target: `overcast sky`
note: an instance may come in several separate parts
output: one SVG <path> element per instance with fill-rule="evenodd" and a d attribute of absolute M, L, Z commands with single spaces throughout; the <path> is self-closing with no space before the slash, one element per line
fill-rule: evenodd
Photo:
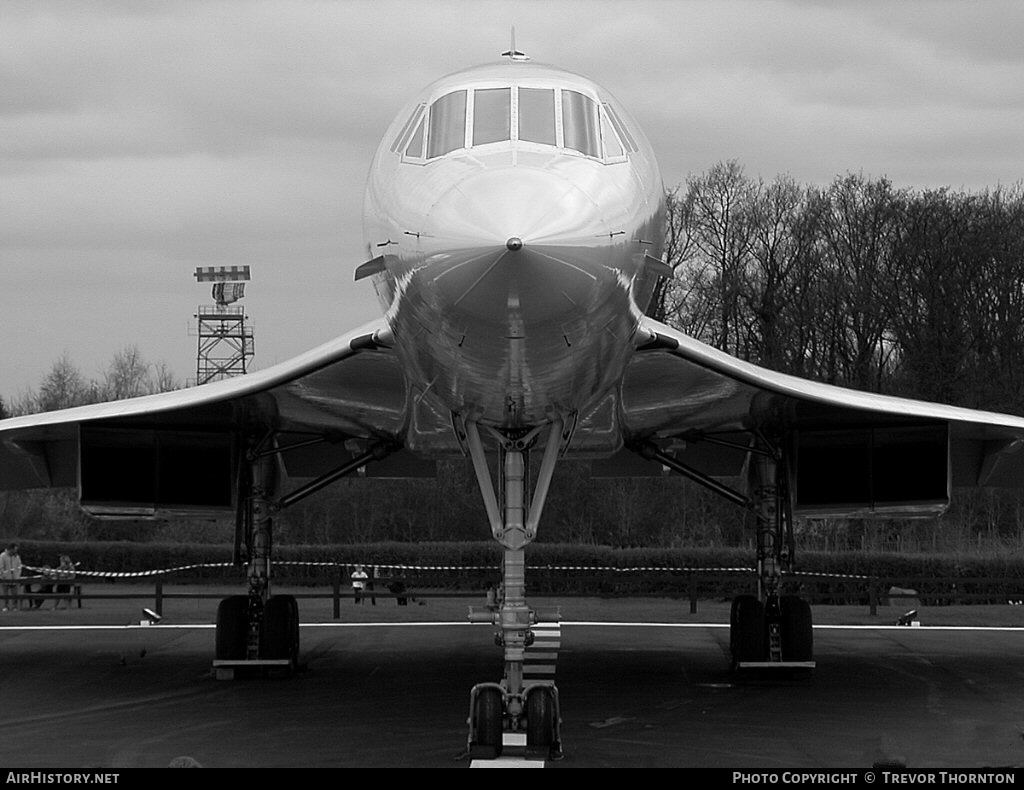
<path fill-rule="evenodd" d="M 188 331 L 197 305 L 208 302 L 209 290 L 191 277 L 196 266 L 252 264 L 253 278 L 244 301 L 255 330 L 255 367 L 268 367 L 380 314 L 370 281 L 352 283 L 353 269 L 366 259 L 361 233 L 361 200 L 370 158 L 383 131 L 403 104 L 428 82 L 449 72 L 498 58 L 515 24 L 518 47 L 537 60 L 577 71 L 605 85 L 637 118 L 655 147 L 667 187 L 731 158 L 765 180 L 786 172 L 801 182 L 825 185 L 847 171 L 889 177 L 896 186 L 983 189 L 1024 179 L 1024 2 L 852 2 L 515 1 L 156 2 L 0 0 L 0 397 L 11 399 L 37 384 L 64 353 L 93 379 L 119 349 L 135 344 L 149 361 L 167 363 L 182 380 L 195 374 L 196 339 Z"/>

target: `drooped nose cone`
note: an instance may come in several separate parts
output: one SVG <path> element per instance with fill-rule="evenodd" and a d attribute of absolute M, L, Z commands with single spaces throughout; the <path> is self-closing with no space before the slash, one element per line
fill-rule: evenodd
<path fill-rule="evenodd" d="M 444 307 L 489 320 L 504 321 L 511 315 L 527 323 L 555 319 L 572 309 L 582 309 L 593 297 L 602 264 L 602 252 L 612 236 L 594 201 L 578 186 L 557 175 L 539 170 L 505 170 L 481 172 L 457 183 L 432 206 L 427 216 L 425 247 L 436 246 L 438 253 L 430 258 L 430 270 L 436 292 Z"/>

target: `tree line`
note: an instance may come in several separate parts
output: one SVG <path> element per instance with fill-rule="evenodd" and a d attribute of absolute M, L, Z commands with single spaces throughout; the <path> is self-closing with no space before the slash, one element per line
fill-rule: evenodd
<path fill-rule="evenodd" d="M 739 163 L 730 160 L 691 178 L 668 194 L 667 259 L 677 276 L 661 284 L 649 313 L 728 353 L 772 369 L 834 384 L 970 407 L 1024 413 L 1024 190 L 1020 184 L 977 192 L 897 189 L 886 179 L 847 173 L 825 187 L 801 185 L 785 175 L 768 182 L 747 176 Z"/>
<path fill-rule="evenodd" d="M 182 385 L 165 363 L 152 363 L 146 360 L 137 346 L 128 345 L 115 353 L 98 378 L 87 378 L 66 353 L 53 363 L 37 388 L 32 388 L 19 394 L 6 407 L 0 400 L 0 416 L 15 416 L 50 411 L 95 403 L 119 400 L 178 389 Z"/>

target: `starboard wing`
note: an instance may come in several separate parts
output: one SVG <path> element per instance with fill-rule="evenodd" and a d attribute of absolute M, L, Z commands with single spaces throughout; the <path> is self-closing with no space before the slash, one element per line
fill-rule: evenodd
<path fill-rule="evenodd" d="M 798 503 L 802 496 L 807 511 L 822 514 L 865 514 L 900 511 L 885 505 L 929 501 L 931 510 L 943 491 L 953 486 L 1024 487 L 1024 418 L 1015 416 L 858 391 L 778 373 L 734 358 L 663 324 L 645 318 L 644 328 L 650 339 L 638 349 L 625 374 L 620 394 L 623 431 L 632 446 L 647 442 L 669 449 L 709 475 L 741 474 L 747 455 L 742 449 L 767 436 L 786 451 Z"/>

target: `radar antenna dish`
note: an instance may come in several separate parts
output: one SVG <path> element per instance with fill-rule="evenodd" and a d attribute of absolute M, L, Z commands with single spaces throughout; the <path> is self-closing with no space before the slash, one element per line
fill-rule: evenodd
<path fill-rule="evenodd" d="M 502 53 L 502 57 L 507 57 L 512 61 L 526 61 L 530 60 L 529 56 L 522 52 L 516 49 L 515 38 L 515 27 L 512 25 L 511 32 L 511 41 L 509 50 Z"/>

